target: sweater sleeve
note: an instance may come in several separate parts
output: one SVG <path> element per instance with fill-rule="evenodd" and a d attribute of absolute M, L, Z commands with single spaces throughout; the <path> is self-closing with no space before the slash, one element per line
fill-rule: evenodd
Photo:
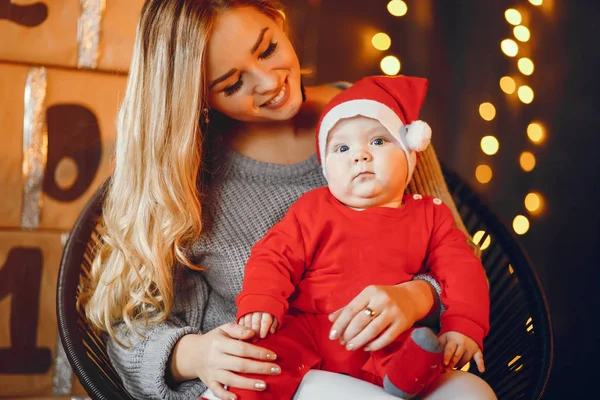
<path fill-rule="evenodd" d="M 441 301 L 447 309 L 441 316 L 441 333 L 452 331 L 457 331 L 475 340 L 483 351 L 483 340 L 489 330 L 489 318 L 490 306 L 488 289 L 485 272 L 480 261 L 473 253 L 467 242 L 467 238 L 456 226 L 451 210 L 443 204 L 433 206 L 433 227 L 426 262 L 426 266 L 440 284 L 442 290 L 441 295 Z"/>
<path fill-rule="evenodd" d="M 236 300 L 238 308 L 236 320 L 245 315 L 254 312 L 267 312 L 277 318 L 280 324 L 289 307 L 288 299 L 293 293 L 305 270 L 305 254 L 304 243 L 299 222 L 295 212 L 296 207 L 292 206 L 283 219 L 271 228 L 267 233 L 253 248 L 245 268 L 244 278 L 242 290 Z"/>
<path fill-rule="evenodd" d="M 174 305 L 165 322 L 146 326 L 143 322 L 136 324 L 137 330 L 141 335 L 131 331 L 122 323 L 116 327 L 117 339 L 128 347 L 123 347 L 113 339 L 107 337 L 107 351 L 113 365 L 120 376 L 127 391 L 136 399 L 183 399 L 196 398 L 206 389 L 206 385 L 198 379 L 191 380 L 177 384 L 169 381 L 167 375 L 170 357 L 174 346 L 181 337 L 187 334 L 200 334 L 200 327 L 204 310 L 208 300 L 208 286 L 199 273 L 191 270 L 180 274 L 174 279 L 175 286 Z M 193 276 L 184 276 L 188 274 L 196 274 Z"/>

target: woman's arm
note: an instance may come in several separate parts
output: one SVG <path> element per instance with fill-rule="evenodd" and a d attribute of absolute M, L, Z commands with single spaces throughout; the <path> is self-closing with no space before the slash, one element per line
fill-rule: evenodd
<path fill-rule="evenodd" d="M 433 304 L 425 316 L 416 321 L 420 325 L 426 326 L 436 331 L 438 331 L 440 327 L 440 322 L 441 316 L 445 310 L 445 306 L 441 301 L 441 288 L 440 284 L 433 275 L 427 273 L 423 274 L 414 275 L 412 282 L 416 282 L 418 281 L 426 283 L 429 290 L 433 296 Z"/>
<path fill-rule="evenodd" d="M 123 348 L 115 339 L 109 338 L 107 342 L 107 351 L 112 363 L 119 374 L 127 391 L 135 398 L 152 399 L 182 399 L 193 398 L 202 392 L 206 387 L 199 379 L 189 380 L 182 383 L 176 383 L 168 378 L 169 365 L 171 354 L 176 343 L 184 336 L 199 333 L 204 310 L 208 299 L 208 288 L 205 282 L 198 273 L 190 270 L 186 271 L 183 267 L 176 267 L 174 276 L 175 302 L 173 309 L 165 322 L 148 326 L 143 322 L 137 323 L 137 330 L 141 335 L 128 330 L 124 323 L 116 327 L 118 341 L 128 346 Z"/>

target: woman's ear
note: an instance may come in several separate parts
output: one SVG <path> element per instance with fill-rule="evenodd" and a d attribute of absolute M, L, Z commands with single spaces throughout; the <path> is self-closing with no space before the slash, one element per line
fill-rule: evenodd
<path fill-rule="evenodd" d="M 286 25 L 286 19 L 284 14 L 282 13 L 281 13 L 275 17 L 275 21 L 280 29 L 285 32 L 287 32 Z"/>

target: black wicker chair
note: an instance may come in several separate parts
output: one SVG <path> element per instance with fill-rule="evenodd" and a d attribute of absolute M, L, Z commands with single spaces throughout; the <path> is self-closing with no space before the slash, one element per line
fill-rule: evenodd
<path fill-rule="evenodd" d="M 485 341 L 486 371 L 482 376 L 493 388 L 499 399 L 540 399 L 544 393 L 551 367 L 553 351 L 551 327 L 547 304 L 537 277 L 529 261 L 511 234 L 481 200 L 456 174 L 444 169 L 444 175 L 459 211 L 471 235 L 480 230 L 487 232 L 479 242 L 483 244 L 488 236 L 491 240 L 489 247 L 483 251 L 482 258 L 491 286 L 491 331 Z M 75 309 L 80 273 L 89 269 L 100 234 L 96 228 L 107 183 L 104 183 L 88 203 L 76 223 L 66 244 L 61 262 L 57 293 L 57 309 L 59 334 L 68 359 L 76 375 L 91 398 L 107 400 L 131 399 L 111 364 L 105 350 L 105 343 L 89 329 L 84 316 Z M 479 374 L 472 365 L 471 372 Z"/>

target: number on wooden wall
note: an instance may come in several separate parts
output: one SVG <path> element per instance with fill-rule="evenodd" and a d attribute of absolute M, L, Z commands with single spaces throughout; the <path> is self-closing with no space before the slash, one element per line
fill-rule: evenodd
<path fill-rule="evenodd" d="M 95 114 L 87 108 L 76 104 L 57 104 L 48 108 L 46 117 L 48 130 L 48 151 L 47 162 L 43 185 L 43 189 L 46 194 L 56 200 L 66 202 L 72 201 L 83 195 L 90 186 L 99 168 L 102 154 L 102 145 L 99 125 Z M 56 171 L 60 164 L 65 158 L 69 159 L 76 169 L 74 182 L 67 187 L 62 187 L 56 180 Z"/>
<path fill-rule="evenodd" d="M 48 8 L 46 4 L 42 2 L 35 3 L 30 5 L 22 5 L 12 4 L 10 0 L 0 0 L 0 19 L 6 19 L 22 26 L 33 27 L 40 25 L 48 18 Z"/>
<path fill-rule="evenodd" d="M 52 358 L 51 350 L 47 348 L 38 348 L 36 344 L 38 327 L 39 303 L 43 264 L 43 255 L 39 248 L 16 247 L 11 249 L 4 265 L 0 270 L 0 300 L 12 294 L 10 314 L 10 330 L 11 348 L 0 348 L 0 374 L 40 374 L 48 372 L 51 366 Z"/>

